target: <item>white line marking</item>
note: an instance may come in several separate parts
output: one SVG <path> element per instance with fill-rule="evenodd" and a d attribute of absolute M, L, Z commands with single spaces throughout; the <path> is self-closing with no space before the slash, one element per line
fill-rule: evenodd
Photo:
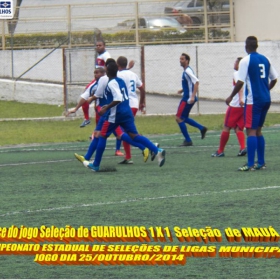
<path fill-rule="evenodd" d="M 206 196 L 216 194 L 233 193 L 238 192 L 255 191 L 259 191 L 273 189 L 279 189 L 280 187 L 280 186 L 269 186 L 267 187 L 257 188 L 241 189 L 231 190 L 215 191 L 211 192 L 209 191 L 198 193 L 194 193 L 178 195 L 167 196 L 155 197 L 148 197 L 131 199 L 112 202 L 108 201 L 109 202 L 98 202 L 90 204 L 86 204 L 67 206 L 60 207 L 54 208 L 46 208 L 34 210 L 24 210 L 12 212 L 9 212 L 5 214 L 0 214 L 0 217 L 4 217 L 13 215 L 22 214 L 34 213 L 52 211 L 59 211 L 67 209 L 71 209 L 85 207 L 93 207 L 97 206 L 114 205 L 130 203 L 137 202 L 145 201 L 158 200 L 164 199 L 181 198 L 187 197 L 202 196 Z"/>

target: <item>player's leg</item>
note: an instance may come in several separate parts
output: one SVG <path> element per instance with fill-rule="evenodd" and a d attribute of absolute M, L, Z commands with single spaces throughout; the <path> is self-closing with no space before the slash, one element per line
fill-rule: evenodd
<path fill-rule="evenodd" d="M 139 135 L 135 125 L 133 120 L 132 122 L 130 122 L 122 123 L 121 125 L 127 133 L 133 140 L 134 141 L 139 143 L 146 147 L 153 152 L 157 156 L 158 160 L 158 164 L 160 167 L 164 165 L 165 161 L 165 150 L 157 147 L 156 145 L 152 143 L 149 139 L 142 135 Z"/>
<path fill-rule="evenodd" d="M 89 113 L 89 104 L 90 103 L 86 102 L 84 104 L 83 102 L 82 108 L 84 116 L 84 120 L 80 126 L 80 127 L 84 127 L 89 124 L 90 124 Z"/>
<path fill-rule="evenodd" d="M 207 131 L 208 130 L 207 127 L 204 126 L 200 124 L 194 120 L 188 117 L 188 118 L 185 119 L 185 123 L 189 124 L 190 125 L 199 129 L 201 134 L 201 139 L 204 139 Z"/>
<path fill-rule="evenodd" d="M 233 108 L 233 113 L 232 124 L 236 125 L 234 126 L 236 135 L 239 145 L 239 151 L 237 155 L 238 156 L 245 156 L 247 153 L 246 145 L 245 140 L 245 135 L 243 131 L 244 129 L 244 108 L 240 107 L 237 107 Z"/>
<path fill-rule="evenodd" d="M 265 104 L 263 109 L 261 115 L 258 128 L 257 129 L 257 149 L 258 163 L 259 164 L 255 165 L 255 169 L 264 169 L 266 168 L 265 161 L 265 139 L 262 133 L 262 127 L 264 123 L 266 116 L 270 106 L 270 102 L 266 103 L 268 104 Z"/>
<path fill-rule="evenodd" d="M 207 128 L 194 120 L 190 118 L 189 117 L 190 112 L 192 108 L 196 102 L 196 100 L 194 103 L 190 104 L 189 105 L 188 102 L 186 107 L 187 109 L 184 114 L 184 119 L 185 123 L 186 123 L 194 127 L 195 127 L 200 130 L 201 135 L 201 139 L 204 139 L 207 131 Z"/>
<path fill-rule="evenodd" d="M 187 127 L 184 121 L 188 116 L 188 114 L 191 108 L 191 104 L 187 104 L 187 102 L 181 100 L 179 105 L 178 108 L 176 116 L 176 121 L 180 129 L 180 130 L 184 137 L 185 138 L 183 142 L 180 146 L 192 146 L 192 141 L 188 132 Z"/>
<path fill-rule="evenodd" d="M 261 113 L 260 107 L 255 104 L 248 104 L 250 105 L 245 105 L 245 124 L 247 136 L 247 165 L 243 166 L 238 169 L 240 171 L 246 171 L 255 170 L 254 167 L 254 163 L 255 155 L 257 148 L 257 137 L 256 135 Z"/>
<path fill-rule="evenodd" d="M 77 159 L 81 162 L 83 163 L 85 161 L 89 161 L 92 156 L 96 150 L 99 140 L 100 132 L 102 128 L 103 124 L 105 120 L 105 118 L 103 117 L 99 117 L 98 119 L 98 123 L 94 131 L 94 136 L 88 148 L 87 152 L 84 156 L 76 154 L 76 153 L 74 154 Z"/>
<path fill-rule="evenodd" d="M 92 169 L 94 171 L 99 171 L 99 168 L 106 145 L 107 139 L 114 130 L 115 130 L 116 126 L 114 123 L 111 123 L 106 120 L 105 120 L 102 126 L 102 128 L 100 132 L 100 135 L 98 143 L 96 150 L 96 153 L 95 158 L 93 162 L 88 164 L 88 168 Z"/>
<path fill-rule="evenodd" d="M 218 150 L 214 153 L 213 152 L 212 157 L 223 157 L 225 156 L 224 151 L 226 145 L 229 139 L 230 135 L 230 130 L 231 128 L 224 125 L 224 127 L 221 133 L 220 138 L 219 146 Z"/>
<path fill-rule="evenodd" d="M 212 157 L 224 157 L 224 150 L 227 143 L 229 139 L 230 135 L 230 130 L 232 126 L 231 115 L 232 117 L 232 107 L 229 106 L 227 109 L 224 121 L 224 126 L 220 136 L 219 148 L 218 149 L 215 153 L 212 154 Z"/>

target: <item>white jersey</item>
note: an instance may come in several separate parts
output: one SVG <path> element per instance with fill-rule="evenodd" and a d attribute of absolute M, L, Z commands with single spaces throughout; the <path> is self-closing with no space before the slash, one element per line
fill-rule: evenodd
<path fill-rule="evenodd" d="M 92 82 L 87 85 L 85 91 L 84 91 L 82 95 L 81 93 L 81 98 L 86 99 L 84 100 L 88 100 L 90 96 L 93 96 L 97 88 L 98 82 L 95 80 L 92 81 Z"/>
<path fill-rule="evenodd" d="M 138 97 L 136 92 L 136 88 L 138 88 L 142 86 L 142 83 L 138 76 L 133 72 L 129 70 L 125 69 L 125 70 L 118 71 L 117 76 L 122 79 L 123 79 L 126 85 L 128 92 L 129 100 L 129 104 L 131 108 L 139 108 L 139 102 Z"/>
<path fill-rule="evenodd" d="M 108 83 L 109 79 L 107 75 L 100 77 L 98 81 L 98 85 L 95 91 L 94 96 L 96 96 L 98 99 L 96 101 L 96 106 L 101 105 L 101 106 L 104 105 L 103 103 L 102 105 L 102 101 L 100 105 L 100 98 L 101 100 L 104 96 L 105 90 Z"/>
<path fill-rule="evenodd" d="M 233 98 L 229 105 L 229 106 L 234 107 L 241 107 L 240 105 L 240 101 L 239 94 L 236 94 Z M 233 86 L 235 86 L 238 80 L 238 71 L 235 71 L 233 74 Z M 243 93 L 243 88 L 242 91 Z"/>
<path fill-rule="evenodd" d="M 240 61 L 238 75 L 238 80 L 244 82 L 246 101 L 245 99 L 246 104 L 262 104 L 266 102 L 271 102 L 270 92 L 269 85 L 269 80 L 274 80 L 279 76 L 275 69 L 271 64 L 268 58 L 256 52 L 251 53 Z"/>
<path fill-rule="evenodd" d="M 111 56 L 109 52 L 105 50 L 104 52 L 98 55 L 96 59 L 96 63 L 95 68 L 103 68 L 105 67 L 105 63 L 108 58 L 111 58 Z"/>

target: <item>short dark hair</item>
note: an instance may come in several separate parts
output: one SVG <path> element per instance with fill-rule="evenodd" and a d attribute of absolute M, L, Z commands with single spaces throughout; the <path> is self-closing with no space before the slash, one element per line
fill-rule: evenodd
<path fill-rule="evenodd" d="M 118 68 L 117 64 L 115 63 L 117 62 L 110 62 L 109 64 L 108 62 L 107 69 L 107 74 L 109 77 L 113 77 L 112 78 L 117 76 Z"/>
<path fill-rule="evenodd" d="M 182 53 L 181 56 L 184 56 L 186 60 L 188 60 L 190 63 L 190 56 L 188 54 L 184 53 Z"/>
<path fill-rule="evenodd" d="M 116 63 L 116 61 L 112 58 L 108 58 L 105 63 L 105 66 L 109 65 L 107 64 L 114 62 L 112 63 Z"/>
<path fill-rule="evenodd" d="M 122 68 L 126 68 L 127 66 L 128 61 L 126 57 L 122 56 L 120 56 L 117 60 L 117 64 Z"/>
<path fill-rule="evenodd" d="M 105 73 L 105 69 L 102 67 L 98 67 L 100 68 L 96 68 L 95 71 L 97 71 L 103 74 Z"/>
<path fill-rule="evenodd" d="M 247 36 L 246 43 L 246 48 L 252 51 L 256 50 L 258 47 L 258 41 L 256 37 L 254 36 L 249 36 L 248 38 Z"/>

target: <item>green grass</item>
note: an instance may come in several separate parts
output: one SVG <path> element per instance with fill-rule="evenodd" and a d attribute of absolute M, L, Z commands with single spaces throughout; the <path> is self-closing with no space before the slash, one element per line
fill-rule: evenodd
<path fill-rule="evenodd" d="M 54 143 L 80 141 L 86 141 L 94 129 L 95 125 L 92 119 L 92 123 L 84 128 L 79 128 L 82 119 L 70 120 L 66 118 L 65 121 L 38 121 L 34 120 L 30 121 L 4 121 L 0 122 L 0 146 L 20 144 L 43 143 Z M 64 108 L 50 105 L 42 105 L 4 101 L 0 101 L 0 118 L 29 118 L 48 117 L 61 116 Z M 136 116 L 136 124 L 139 132 L 145 135 L 162 134 L 170 134 L 179 133 L 179 128 L 175 121 L 175 116 Z M 223 126 L 224 115 L 194 115 L 192 118 L 208 127 L 209 130 L 221 130 Z M 271 126 L 276 124 L 280 124 L 280 114 L 274 113 L 269 113 L 266 120 L 265 126 Z M 192 133 L 198 131 L 194 128 L 189 126 L 189 132 Z"/>
<path fill-rule="evenodd" d="M 224 158 L 214 158 L 210 156 L 217 149 L 224 116 L 220 115 L 206 116 L 193 116 L 196 120 L 206 125 L 210 130 L 204 140 L 200 140 L 200 134 L 194 129 L 189 129 L 194 145 L 190 147 L 177 147 L 182 141 L 174 116 L 136 117 L 138 130 L 166 149 L 166 162 L 162 169 L 158 167 L 156 161 L 144 163 L 141 152 L 136 149 L 132 150 L 134 164 L 122 166 L 117 164 L 122 158 L 114 156 L 114 139 L 109 139 L 101 165 L 101 170 L 116 168 L 117 172 L 106 172 L 94 173 L 82 166 L 74 157 L 74 153 L 84 154 L 89 144 L 88 137 L 94 128 L 93 124 L 84 128 L 79 128 L 82 119 L 71 121 L 10 121 L 0 122 L 0 168 L 1 188 L 0 227 L 21 226 L 33 227 L 48 226 L 64 227 L 70 225 L 76 228 L 82 225 L 89 228 L 93 225 L 145 226 L 147 228 L 154 226 L 169 227 L 174 239 L 173 243 L 150 242 L 151 245 L 193 245 L 203 246 L 202 242 L 180 243 L 175 237 L 173 228 L 177 226 L 184 228 L 203 228 L 210 226 L 221 230 L 223 237 L 222 243 L 208 243 L 218 248 L 223 245 L 262 246 L 279 246 L 278 243 L 240 243 L 228 244 L 224 235 L 224 228 L 259 227 L 273 226 L 279 233 L 279 162 L 280 152 L 279 147 L 280 127 L 272 125 L 280 123 L 279 114 L 268 114 L 264 130 L 266 142 L 266 157 L 267 169 L 253 172 L 237 172 L 237 168 L 246 162 L 246 157 L 236 157 L 239 148 L 233 131 L 226 147 Z M 120 278 L 126 279 L 215 278 L 221 279 L 246 278 L 279 278 L 279 259 L 237 258 L 188 258 L 185 266 L 66 266 L 42 266 L 34 262 L 34 256 L 0 254 L 0 278 L 82 279 L 95 278 L 105 279 Z M 30 104 L 22 111 L 19 106 L 16 110 L 10 108 L 19 104 L 0 101 L 0 118 L 61 116 L 61 109 L 56 106 L 41 106 Z M 6 145 L 27 144 L 21 147 Z M 97 243 L 107 245 L 110 243 Z"/>
<path fill-rule="evenodd" d="M 62 116 L 64 109 L 62 106 L 52 105 L 41 104 L 29 103 L 22 103 L 14 101 L 0 101 L 0 119 L 3 118 L 30 118 L 49 117 Z"/>
<path fill-rule="evenodd" d="M 41 225 L 63 227 L 68 224 L 76 228 L 82 225 L 89 228 L 93 225 L 105 225 L 144 226 L 148 228 L 152 226 L 169 227 L 174 237 L 174 243 L 150 242 L 151 245 L 193 245 L 203 246 L 202 242 L 180 243 L 174 236 L 173 226 L 200 228 L 210 226 L 221 230 L 223 235 L 222 243 L 209 243 L 218 247 L 222 245 L 238 245 L 227 243 L 224 234 L 224 228 L 259 227 L 273 226 L 279 233 L 279 159 L 280 153 L 279 146 L 280 129 L 275 127 L 263 129 L 267 145 L 266 151 L 267 169 L 253 172 L 236 172 L 237 168 L 245 162 L 246 158 L 236 156 L 238 149 L 236 137 L 232 133 L 223 158 L 211 158 L 211 153 L 217 149 L 220 132 L 209 132 L 204 140 L 200 139 L 200 133 L 191 133 L 194 147 L 178 147 L 182 140 L 180 134 L 154 135 L 149 138 L 166 149 L 166 162 L 162 169 L 158 167 L 156 161 L 144 163 L 140 150 L 132 149 L 134 165 L 124 166 L 116 164 L 122 159 L 114 156 L 114 141 L 109 140 L 100 169 L 116 167 L 117 172 L 106 172 L 94 173 L 82 166 L 73 156 L 74 151 L 84 155 L 89 142 L 60 143 L 21 147 L 7 147 L 0 149 L 1 203 L 0 217 L 2 227 L 18 226 L 37 227 Z M 14 256 L 1 255 L 0 260 L 1 269 L 0 278 L 61 278 L 76 279 L 95 278 L 150 279 L 213 278 L 226 279 L 239 278 L 263 278 L 267 279 L 279 277 L 279 259 L 235 258 L 188 258 L 185 266 L 42 266 L 33 262 L 33 256 L 18 255 Z M 279 246 L 278 243 L 242 243 L 243 246 Z M 95 243 L 107 245 L 110 243 Z"/>

